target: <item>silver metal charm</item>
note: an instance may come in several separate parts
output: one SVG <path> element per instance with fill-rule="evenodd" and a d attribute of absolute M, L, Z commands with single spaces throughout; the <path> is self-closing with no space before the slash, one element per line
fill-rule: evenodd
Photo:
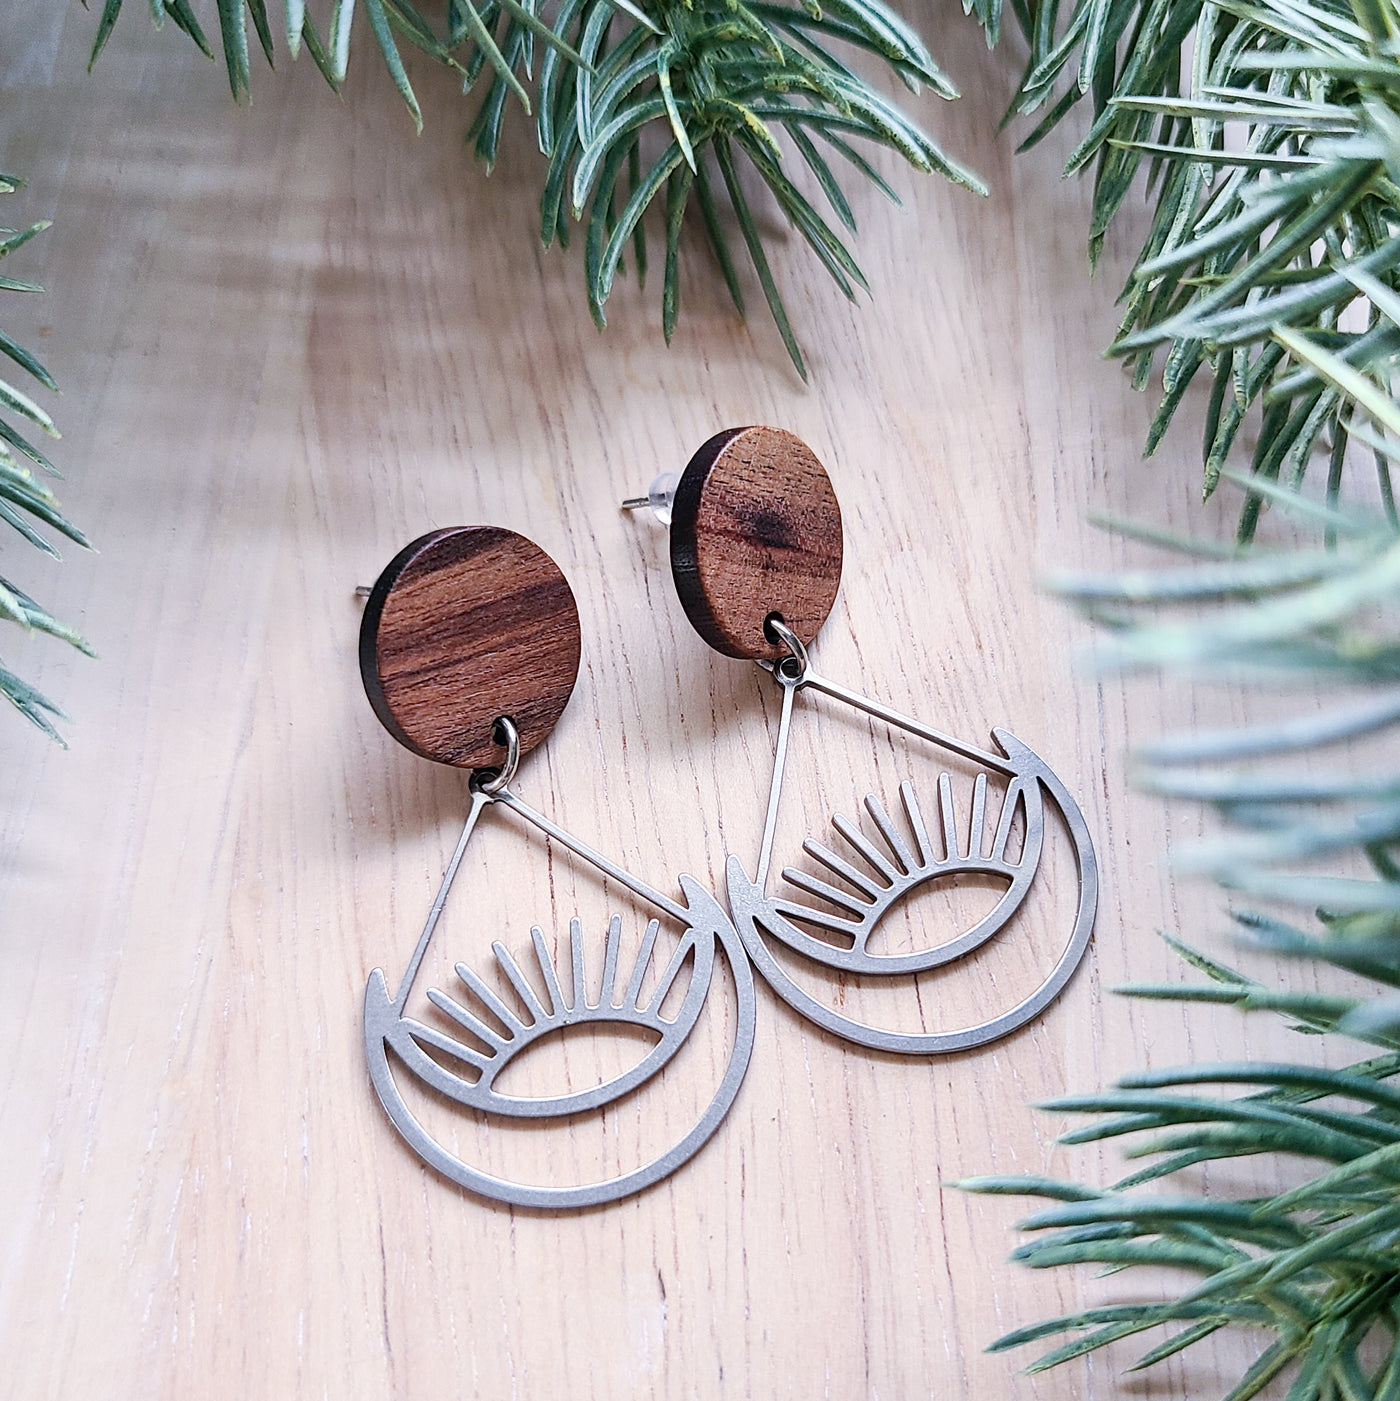
<path fill-rule="evenodd" d="M 382 969 L 370 973 L 364 1005 L 365 1045 L 373 1086 L 398 1132 L 424 1161 L 461 1186 L 503 1202 L 538 1208 L 586 1207 L 618 1200 L 660 1181 L 693 1156 L 717 1129 L 738 1093 L 753 1047 L 756 1008 L 753 973 L 733 924 L 717 901 L 687 874 L 679 878 L 685 905 L 656 891 L 528 807 L 507 789 L 514 767 L 509 758 L 501 772 L 474 783 L 471 810 L 397 994 L 391 998 Z M 540 928 L 532 929 L 534 956 L 546 995 L 542 1000 L 512 955 L 498 942 L 491 945 L 496 962 L 527 1011 L 524 1018 L 506 1004 L 473 967 L 457 963 L 458 996 L 431 988 L 427 998 L 471 1037 L 471 1044 L 405 1014 L 407 999 L 466 848 L 482 811 L 491 803 L 500 804 L 549 835 L 685 928 L 683 937 L 645 1001 L 641 991 L 653 958 L 660 922 L 649 922 L 638 957 L 619 990 L 620 918 L 610 919 L 597 1002 L 589 1001 L 581 922 L 570 923 L 570 993 L 566 995 Z M 490 1114 L 530 1118 L 560 1118 L 609 1105 L 653 1078 L 673 1057 L 696 1024 L 712 982 L 717 943 L 733 979 L 737 998 L 736 1027 L 727 1067 L 709 1105 L 688 1132 L 665 1153 L 636 1170 L 606 1180 L 573 1186 L 526 1185 L 498 1178 L 464 1162 L 437 1142 L 412 1113 L 395 1077 L 405 1074 L 461 1105 Z M 568 1094 L 546 1097 L 511 1096 L 495 1089 L 497 1076 L 516 1055 L 555 1030 L 586 1023 L 648 1028 L 659 1040 L 639 1063 L 602 1084 Z M 688 964 L 690 970 L 681 1004 L 673 1018 L 660 1012 Z"/>
<path fill-rule="evenodd" d="M 1005 729 L 993 730 L 1000 754 L 967 744 L 816 674 L 803 645 L 778 618 L 769 621 L 792 655 L 769 667 L 783 688 L 783 702 L 763 841 L 755 877 L 750 880 L 739 857 L 731 855 L 726 869 L 730 911 L 751 960 L 776 993 L 803 1016 L 846 1040 L 876 1049 L 907 1054 L 930 1054 L 968 1049 L 1004 1036 L 1032 1019 L 1060 993 L 1082 957 L 1092 931 L 1098 896 L 1098 866 L 1083 813 L 1058 777 L 1038 755 Z M 947 772 L 938 779 L 938 835 L 935 841 L 912 782 L 899 788 L 907 836 L 872 793 L 864 804 L 879 836 L 878 844 L 840 814 L 832 818 L 833 828 L 851 850 L 850 859 L 809 838 L 803 849 L 829 873 L 830 880 L 787 867 L 782 880 L 821 905 L 768 894 L 767 887 L 795 696 L 808 687 L 954 753 L 1007 779 L 1006 791 L 989 840 L 986 772 L 976 776 L 967 826 L 960 824 Z M 813 997 L 788 974 L 765 939 L 774 940 L 816 964 L 845 972 L 867 975 L 916 974 L 965 956 L 998 933 L 1015 914 L 1032 886 L 1043 850 L 1047 798 L 1060 812 L 1073 844 L 1078 870 L 1078 904 L 1069 940 L 1049 974 L 1033 992 L 1008 1011 L 979 1024 L 948 1032 L 904 1033 L 873 1027 L 841 1014 Z M 931 881 L 963 873 L 987 874 L 1006 880 L 1007 888 L 994 908 L 971 928 L 944 943 L 910 954 L 878 954 L 869 950 L 870 937 L 885 914 L 904 897 Z M 1016 814 L 1024 821 L 1019 850 L 1009 857 Z M 823 930 L 850 943 L 836 944 L 807 930 Z"/>

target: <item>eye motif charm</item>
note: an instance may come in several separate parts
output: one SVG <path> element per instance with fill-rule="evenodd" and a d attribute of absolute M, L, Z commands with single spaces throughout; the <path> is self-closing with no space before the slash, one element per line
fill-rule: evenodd
<path fill-rule="evenodd" d="M 367 1020 L 409 1073 L 457 1103 L 488 1113 L 529 1117 L 565 1116 L 607 1105 L 648 1081 L 676 1054 L 698 1020 L 712 976 L 715 940 L 712 931 L 689 929 L 648 997 L 643 997 L 643 984 L 651 966 L 660 925 L 655 918 L 648 924 L 638 958 L 624 990 L 616 988 L 622 920 L 614 915 L 607 930 L 601 990 L 596 1003 L 588 1000 L 582 929 L 578 918 L 570 922 L 569 937 L 571 971 L 570 994 L 566 996 L 540 927 L 531 929 L 535 962 L 545 990 L 546 1005 L 509 951 L 499 941 L 491 946 L 498 966 L 528 1011 L 525 1021 L 473 969 L 459 962 L 455 971 L 467 994 L 497 1025 L 435 987 L 426 993 L 429 1000 L 485 1049 L 477 1049 L 412 1017 L 394 1015 L 382 974 L 371 980 L 366 1002 L 376 1008 Z M 588 1089 L 551 1097 L 508 1095 L 494 1088 L 498 1076 L 515 1057 L 554 1032 L 581 1025 L 626 1025 L 653 1033 L 658 1039 L 642 1060 L 625 1072 Z M 674 1019 L 660 1013 L 693 950 L 694 960 L 683 1000 Z M 471 1081 L 445 1068 L 429 1049 L 476 1071 Z"/>
<path fill-rule="evenodd" d="M 1097 902 L 1097 864 L 1084 817 L 1066 787 L 1037 754 L 1004 728 L 992 733 L 1000 753 L 968 745 L 816 674 L 799 642 L 790 661 L 771 668 L 784 693 L 762 852 L 752 880 L 738 856 L 728 857 L 727 883 L 730 912 L 753 965 L 780 997 L 806 1018 L 854 1044 L 897 1053 L 925 1055 L 969 1049 L 1006 1035 L 1035 1017 L 1064 988 L 1088 945 Z M 1078 904 L 1068 942 L 1040 986 L 1011 1009 L 977 1025 L 949 1031 L 907 1033 L 871 1026 L 835 1010 L 809 993 L 777 958 L 771 940 L 817 965 L 849 974 L 879 977 L 920 974 L 968 955 L 1000 932 L 1023 905 L 1038 872 L 1044 849 L 1047 802 L 1057 810 L 1072 843 L 1079 874 Z M 816 691 L 977 764 L 967 825 L 959 818 L 948 772 L 938 777 L 937 841 L 911 781 L 900 784 L 901 825 L 873 793 L 863 803 L 876 837 L 838 813 L 831 822 L 845 855 L 809 837 L 802 849 L 827 875 L 787 867 L 781 872 L 788 894 L 768 894 L 767 883 L 795 698 L 802 690 Z M 994 908 L 969 928 L 931 946 L 901 954 L 872 952 L 871 939 L 883 919 L 901 901 L 934 882 L 969 875 L 987 876 L 1007 883 Z M 990 812 L 988 773 L 998 774 L 1006 785 L 998 811 Z"/>
<path fill-rule="evenodd" d="M 1005 729 L 993 732 L 1000 753 L 975 747 L 817 674 L 808 652 L 836 604 L 844 556 L 843 516 L 832 481 L 812 448 L 785 429 L 752 424 L 717 433 L 696 451 L 678 478 L 657 479 L 647 497 L 627 499 L 625 509 L 648 507 L 669 526 L 671 572 L 681 606 L 698 635 L 720 655 L 757 662 L 782 686 L 783 698 L 764 836 L 754 877 L 733 854 L 725 871 L 731 912 L 753 964 L 776 992 L 805 1017 L 855 1044 L 907 1054 L 937 1054 L 981 1045 L 1026 1024 L 1062 990 L 1089 944 L 1097 900 L 1097 866 L 1088 828 L 1073 797 L 1040 757 Z M 1013 1008 L 983 1023 L 946 1032 L 906 1034 L 871 1027 L 818 1002 L 792 978 L 774 954 L 778 944 L 817 966 L 872 978 L 919 974 L 967 954 L 1002 930 L 1026 899 L 1042 859 L 1047 802 L 1058 810 L 1072 842 L 1079 875 L 1078 907 L 1065 949 L 1041 985 Z M 939 776 L 937 801 L 941 841 L 936 844 L 913 786 L 900 787 L 904 829 L 872 794 L 865 802 L 875 838 L 841 816 L 832 819 L 842 853 L 811 840 L 803 848 L 825 875 L 788 868 L 781 873 L 787 894 L 769 895 L 767 883 L 795 698 L 808 692 L 844 705 L 971 762 L 981 775 L 974 784 L 966 841 L 961 837 L 948 774 Z M 935 880 L 973 874 L 1006 881 L 998 906 L 972 927 L 916 953 L 872 953 L 870 936 L 896 903 Z M 994 830 L 987 832 L 988 774 L 1007 787 Z M 1023 832 L 1018 851 L 1012 835 L 1019 814 Z"/>
<path fill-rule="evenodd" d="M 661 925 L 651 919 L 625 986 L 619 987 L 620 917 L 611 918 L 605 940 L 601 981 L 596 1000 L 590 1000 L 581 921 L 569 923 L 569 994 L 538 926 L 532 929 L 534 960 L 544 989 L 543 997 L 511 954 L 499 941 L 491 946 L 498 967 L 526 1010 L 524 1015 L 509 1006 L 480 974 L 462 962 L 454 969 L 463 989 L 457 998 L 433 987 L 426 996 L 469 1040 L 465 1041 L 403 1012 L 416 959 L 397 998 L 391 998 L 382 969 L 373 970 L 365 992 L 364 1037 L 372 1084 L 392 1123 L 423 1160 L 460 1185 L 488 1197 L 518 1205 L 550 1208 L 588 1206 L 617 1200 L 661 1180 L 696 1153 L 722 1121 L 739 1090 L 752 1047 L 755 1017 L 754 983 L 738 936 L 719 905 L 687 875 L 679 879 L 688 904 L 674 911 L 688 926 L 654 985 L 646 988 Z M 606 1180 L 570 1186 L 532 1185 L 505 1180 L 466 1163 L 438 1142 L 411 1111 L 396 1077 L 404 1075 L 463 1106 L 489 1115 L 558 1120 L 611 1105 L 651 1080 L 674 1057 L 696 1026 L 714 978 L 717 942 L 733 976 L 738 1002 L 734 1040 L 724 1074 L 703 1115 L 679 1141 L 649 1164 Z M 559 1096 L 514 1096 L 496 1089 L 496 1080 L 512 1060 L 553 1033 L 578 1025 L 639 1027 L 658 1038 L 638 1063 L 602 1083 Z M 679 1009 L 669 1018 L 662 1009 L 683 986 Z M 448 1068 L 444 1061 L 456 1062 L 466 1074 Z"/>
<path fill-rule="evenodd" d="M 938 780 L 941 847 L 936 850 L 911 781 L 900 784 L 899 793 L 912 845 L 873 793 L 866 796 L 864 804 L 884 846 L 872 842 L 855 823 L 836 813 L 831 824 L 863 869 L 812 839 L 803 842 L 804 851 L 829 871 L 838 885 L 791 867 L 782 870 L 783 881 L 845 914 L 837 914 L 789 899 L 763 899 L 736 861 L 731 864 L 731 895 L 769 934 L 815 962 L 851 973 L 882 975 L 919 973 L 952 961 L 983 945 L 1011 919 L 1027 895 L 1037 870 L 1043 844 L 1044 816 L 1039 785 L 1013 778 L 1006 791 L 989 850 L 985 853 L 987 830 L 987 776 L 977 774 L 965 843 L 957 821 L 950 776 L 944 772 Z M 985 875 L 1005 880 L 1008 885 L 994 909 L 962 935 L 929 948 L 906 954 L 877 954 L 868 948 L 873 933 L 889 909 L 926 884 L 960 875 Z M 1018 809 L 1024 814 L 1025 836 L 1014 861 L 1007 854 Z M 847 948 L 803 932 L 794 921 L 815 926 L 851 942 Z"/>

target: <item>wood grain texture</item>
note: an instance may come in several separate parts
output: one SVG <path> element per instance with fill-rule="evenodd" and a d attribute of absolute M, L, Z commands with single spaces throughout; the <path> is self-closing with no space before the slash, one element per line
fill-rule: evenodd
<path fill-rule="evenodd" d="M 685 614 L 703 639 L 722 654 L 733 658 L 774 660 L 786 655 L 786 648 L 771 637 L 764 624 L 776 612 L 805 644 L 813 641 L 835 603 L 841 577 L 843 550 L 841 511 L 830 479 L 813 450 L 794 434 L 778 428 L 753 426 L 724 430 L 706 441 L 692 456 L 676 488 L 670 532 L 672 573 Z"/>
<path fill-rule="evenodd" d="M 380 574 L 366 601 L 359 642 L 361 677 L 374 711 L 392 735 L 419 756 L 457 767 L 480 769 L 500 764 L 505 754 L 494 732 L 498 717 L 515 722 L 522 757 L 548 737 L 566 707 L 578 675 L 581 647 L 578 611 L 570 586 L 553 560 L 534 543 L 515 532 L 496 527 L 449 527 L 428 533 L 406 546 Z"/>
<path fill-rule="evenodd" d="M 420 140 L 362 34 L 342 101 L 304 61 L 255 74 L 252 107 L 232 108 L 222 72 L 130 4 L 90 77 L 91 10 L 29 0 L 0 9 L 0 151 L 30 182 L 5 221 L 56 221 L 7 263 L 49 290 L 0 305 L 4 326 L 55 371 L 64 503 L 102 550 L 55 563 L 6 541 L 4 573 L 92 638 L 101 660 L 7 630 L 2 655 L 72 713 L 67 752 L 9 719 L 0 818 L 0 1396 L 33 1398 L 789 1398 L 1112 1398 L 1133 1344 L 1030 1378 L 987 1342 L 1036 1318 L 1152 1293 L 1151 1280 L 1007 1264 L 1026 1202 L 965 1196 L 946 1184 L 976 1172 L 1121 1177 L 1117 1147 L 1059 1148 L 1067 1122 L 1027 1103 L 1104 1084 L 1134 1065 L 1307 1053 L 1278 1021 L 1110 997 L 1114 984 L 1188 977 L 1155 931 L 1172 929 L 1268 978 L 1275 969 L 1230 947 L 1218 891 L 1174 876 L 1169 854 L 1201 830 L 1198 812 L 1130 792 L 1126 750 L 1171 725 L 1238 723 L 1248 712 L 1236 691 L 1097 676 L 1072 663 L 1088 634 L 1036 586 L 1043 568 L 1124 564 L 1142 552 L 1087 525 L 1091 511 L 1226 535 L 1235 502 L 1199 506 L 1199 399 L 1148 467 L 1139 455 L 1154 406 L 1103 359 L 1129 239 L 1113 235 L 1095 282 L 1085 276 L 1088 187 L 1059 177 L 1077 132 L 1059 131 L 1025 158 L 996 129 L 1020 66 L 1013 36 L 993 55 L 956 4 L 908 8 L 967 97 L 913 99 L 913 116 L 992 185 L 987 201 L 877 158 L 906 207 L 852 187 L 873 304 L 852 306 L 770 214 L 773 267 L 811 358 L 811 388 L 798 381 L 770 324 L 737 322 L 701 241 L 683 239 L 680 325 L 664 346 L 655 283 L 620 279 L 601 338 L 589 316 L 578 257 L 537 248 L 538 152 L 517 113 L 490 179 L 466 160 L 453 75 L 412 65 L 429 124 Z M 571 579 L 588 645 L 573 701 L 517 784 L 521 795 L 667 891 L 682 870 L 714 887 L 728 853 L 757 854 L 779 705 L 772 678 L 698 645 L 667 576 L 667 540 L 615 504 L 727 423 L 784 424 L 825 462 L 843 505 L 847 573 L 813 658 L 821 671 L 977 742 L 1004 723 L 1044 755 L 1082 800 L 1103 864 L 1104 896 L 1086 965 L 1046 1015 L 1003 1044 L 931 1063 L 853 1052 L 807 1027 L 762 989 L 751 1073 L 721 1131 L 674 1179 L 614 1209 L 558 1218 L 484 1206 L 433 1177 L 400 1144 L 366 1081 L 360 1011 L 368 972 L 407 960 L 467 809 L 466 773 L 405 760 L 362 696 L 353 592 L 407 541 L 448 522 L 498 522 L 540 543 Z M 484 965 L 494 938 L 521 954 L 539 922 L 556 954 L 573 913 L 599 938 L 614 907 L 637 940 L 644 914 L 547 845 L 486 814 L 423 972 L 444 987 L 456 959 Z M 860 719 L 803 707 L 775 850 L 781 864 L 874 786 L 889 806 L 919 757 Z M 1064 934 L 1052 899 L 907 1015 L 952 1018 L 1008 992 Z M 1209 1398 L 1258 1351 L 1258 1339 L 1225 1332 L 1130 1384 L 1133 1397 Z M 592 1073 L 587 1044 L 552 1071 Z M 917 903 L 910 938 L 942 907 Z"/>

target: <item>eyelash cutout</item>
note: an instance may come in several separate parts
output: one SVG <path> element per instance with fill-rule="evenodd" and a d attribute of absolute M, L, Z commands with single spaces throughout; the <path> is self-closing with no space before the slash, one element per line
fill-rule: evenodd
<path fill-rule="evenodd" d="M 566 996 L 540 926 L 531 929 L 534 956 L 546 993 L 543 1001 L 515 959 L 499 941 L 491 945 L 498 966 L 526 1009 L 529 1020 L 523 1020 L 468 964 L 455 964 L 457 976 L 470 998 L 499 1023 L 499 1030 L 462 1002 L 435 988 L 426 993 L 431 1002 L 485 1049 L 476 1049 L 435 1027 L 402 1015 L 383 1030 L 384 1038 L 412 1074 L 456 1102 L 485 1112 L 521 1117 L 555 1117 L 593 1109 L 618 1099 L 654 1076 L 672 1059 L 695 1025 L 711 981 L 715 939 L 712 932 L 687 929 L 649 996 L 643 1001 L 642 988 L 652 964 L 660 926 L 655 918 L 649 922 L 635 963 L 617 1004 L 621 919 L 615 914 L 607 927 L 601 988 L 596 1003 L 588 1000 L 581 921 L 574 917 L 569 926 L 570 995 Z M 493 1082 L 512 1059 L 547 1036 L 566 1027 L 610 1023 L 638 1027 L 654 1032 L 659 1040 L 636 1065 L 600 1084 L 558 1096 L 517 1096 L 498 1093 Z M 674 1019 L 660 1013 L 688 962 L 692 966 L 684 997 Z M 428 1052 L 429 1048 L 477 1071 L 475 1081 L 455 1074 Z"/>
<path fill-rule="evenodd" d="M 852 972 L 883 975 L 921 972 L 965 955 L 995 934 L 1019 908 L 1036 874 L 1043 842 L 1043 811 L 1039 783 L 1012 776 L 1008 784 L 989 851 L 985 856 L 988 823 L 986 774 L 976 775 L 965 847 L 961 840 L 949 773 L 939 776 L 939 818 L 943 855 L 936 854 L 912 781 L 903 781 L 898 789 L 913 846 L 872 792 L 863 803 L 878 832 L 879 844 L 843 815 L 834 814 L 831 825 L 863 865 L 857 865 L 809 837 L 802 849 L 830 873 L 835 884 L 789 866 L 781 874 L 789 885 L 847 914 L 838 914 L 790 899 L 768 899 L 753 914 L 763 929 L 801 954 L 827 966 Z M 881 955 L 868 952 L 869 939 L 886 913 L 900 900 L 927 883 L 960 874 L 989 875 L 1007 880 L 1008 887 L 990 914 L 953 940 L 909 954 Z M 1018 808 L 1025 818 L 1021 849 L 1014 861 L 1006 857 Z M 839 946 L 805 932 L 793 920 L 851 939 L 848 947 Z"/>

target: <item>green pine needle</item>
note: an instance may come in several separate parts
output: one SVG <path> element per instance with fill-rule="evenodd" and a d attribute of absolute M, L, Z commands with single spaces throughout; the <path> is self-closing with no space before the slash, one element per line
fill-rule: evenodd
<path fill-rule="evenodd" d="M 386 70 L 420 131 L 423 117 L 398 45 L 400 38 L 454 70 L 480 96 L 468 138 L 488 169 L 494 165 L 511 100 L 535 115 L 540 149 L 551 159 L 542 196 L 542 235 L 546 244 L 570 238 L 563 201 L 584 225 L 585 283 L 590 309 L 600 326 L 625 244 L 641 281 L 647 264 L 647 219 L 653 204 L 663 202 L 667 272 L 662 287 L 662 327 L 669 341 L 678 315 L 680 230 L 688 215 L 703 227 L 740 315 L 746 302 L 731 250 L 737 233 L 794 366 L 806 378 L 804 359 L 769 257 L 757 210 L 742 189 L 741 165 L 757 173 L 777 209 L 849 298 L 868 288 L 843 238 L 812 204 L 811 193 L 823 198 L 844 230 L 855 232 L 851 201 L 815 143 L 818 139 L 841 154 L 849 166 L 898 203 L 896 194 L 856 146 L 889 147 L 917 168 L 984 195 L 984 182 L 956 161 L 833 50 L 873 60 L 914 90 L 924 83 L 945 99 L 957 94 L 911 26 L 879 0 L 591 0 L 513 0 L 447 0 L 445 22 L 435 26 L 405 0 L 332 0 L 323 43 L 305 0 L 285 0 L 280 35 L 294 57 L 303 43 L 329 83 L 339 90 L 347 70 L 356 11 L 362 10 Z M 274 58 L 274 34 L 262 0 L 214 0 L 231 92 L 240 101 L 250 93 L 249 14 L 269 64 Z M 165 0 L 154 17 L 170 16 L 206 53 L 211 51 L 188 0 Z M 121 0 L 106 0 L 92 48 L 95 62 L 121 11 Z M 993 39 L 1000 25 L 1000 0 L 974 0 L 977 16 Z M 719 172 L 729 208 L 721 209 L 706 162 Z M 688 180 L 674 180 L 672 146 L 689 172 Z M 546 50 L 536 79 L 533 60 L 537 43 Z M 792 177 L 810 177 L 810 193 Z"/>
<path fill-rule="evenodd" d="M 57 476 L 51 464 L 10 421 L 14 416 L 30 421 L 52 438 L 60 436 L 48 412 L 23 391 L 0 378 L 0 519 L 32 546 L 53 557 L 59 553 L 42 528 L 46 527 L 89 549 L 87 538 L 63 513 L 53 493 L 23 459 Z M 64 640 L 90 656 L 94 654 L 89 644 L 70 626 L 63 624 L 14 583 L 0 577 L 0 620 L 15 623 L 27 632 L 40 631 Z M 59 743 L 64 743 L 52 720 L 68 718 L 57 705 L 0 664 L 0 692 L 25 717 Z M 0 331 L 0 352 L 50 391 L 58 390 L 54 379 L 34 355 L 9 336 Z M 41 221 L 18 233 L 9 233 L 0 244 L 0 254 L 9 254 L 49 226 Z M 7 280 L 12 290 L 39 290 L 31 285 Z M 8 178 L 5 183 L 11 190 L 21 182 Z"/>
<path fill-rule="evenodd" d="M 1011 114 L 1046 113 L 1032 141 L 1088 100 L 1090 127 L 1069 161 L 1071 171 L 1093 167 L 1095 188 L 1090 233 L 1091 262 L 1142 172 L 1155 205 L 1151 228 L 1123 295 L 1126 310 L 1114 352 L 1125 357 L 1138 387 L 1147 385 L 1159 347 L 1168 347 L 1161 407 L 1146 446 L 1154 452 L 1197 375 L 1215 379 L 1203 455 L 1208 497 L 1253 405 L 1264 406 L 1253 471 L 1297 486 L 1310 464 L 1314 444 L 1348 436 L 1342 396 L 1319 390 L 1318 359 L 1353 376 L 1345 393 L 1358 398 L 1356 379 L 1369 379 L 1387 396 L 1383 369 L 1394 347 L 1376 336 L 1378 303 L 1360 283 L 1392 297 L 1400 285 L 1400 218 L 1396 197 L 1395 131 L 1400 130 L 1400 72 L 1394 44 L 1400 21 L 1395 0 L 1276 0 L 1268 5 L 1226 0 L 1078 0 L 1066 14 L 1048 0 L 1034 0 L 1020 16 L 1032 50 Z M 1259 503 L 1247 501 L 1240 520 L 1240 541 L 1253 538 Z M 1271 339 L 1280 324 L 1293 328 L 1293 338 Z"/>
<path fill-rule="evenodd" d="M 1129 1158 L 1152 1160 L 1108 1190 L 1016 1179 L 973 1179 L 966 1189 L 1048 1197 L 1061 1203 L 1020 1223 L 1032 1237 L 1013 1257 L 1037 1269 L 1092 1263 L 1109 1272 L 1167 1265 L 1192 1277 L 1178 1298 L 1097 1309 L 1019 1329 L 992 1345 L 997 1350 L 1069 1336 L 1027 1368 L 1041 1371 L 1165 1322 L 1186 1325 L 1135 1362 L 1150 1368 L 1229 1325 L 1265 1328 L 1275 1337 L 1227 1395 L 1247 1398 L 1286 1376 L 1291 1398 L 1400 1396 L 1400 1087 L 1400 827 L 1400 770 L 1391 758 L 1400 717 L 1400 531 L 1388 486 L 1392 443 L 1400 440 L 1400 405 L 1389 387 L 1400 349 L 1400 302 L 1384 270 L 1357 270 L 1367 254 L 1341 264 L 1346 285 L 1370 299 L 1366 349 L 1334 328 L 1274 326 L 1279 399 L 1333 396 L 1326 499 L 1299 494 L 1304 455 L 1287 484 L 1256 474 L 1222 473 L 1255 504 L 1289 512 L 1304 542 L 1285 550 L 1247 546 L 1228 553 L 1140 530 L 1137 537 L 1199 562 L 1107 576 L 1059 575 L 1052 584 L 1109 632 L 1097 655 L 1102 666 L 1193 672 L 1266 686 L 1327 685 L 1361 693 L 1320 714 L 1241 729 L 1170 736 L 1139 752 L 1139 779 L 1151 791 L 1212 803 L 1223 831 L 1186 858 L 1226 888 L 1300 910 L 1298 921 L 1241 908 L 1233 915 L 1241 938 L 1275 954 L 1333 965 L 1379 989 L 1375 997 L 1271 989 L 1173 940 L 1173 947 L 1209 981 L 1121 988 L 1127 995 L 1282 1014 L 1299 1033 L 1349 1036 L 1381 1048 L 1381 1054 L 1342 1068 L 1254 1061 L 1127 1074 L 1114 1089 L 1060 1098 L 1044 1109 L 1088 1118 L 1060 1135 L 1066 1145 L 1125 1139 Z M 1167 1193 L 1162 1184 L 1203 1163 L 1286 1153 L 1310 1175 L 1292 1190 L 1250 1199 Z M 1217 206 L 1216 244 L 1233 248 L 1247 226 L 1272 210 L 1276 238 L 1289 238 L 1283 176 L 1244 213 Z M 1364 435 L 1380 486 L 1363 506 L 1343 500 L 1341 468 L 1349 443 L 1359 459 Z M 1296 755 L 1346 742 L 1352 749 L 1323 770 L 1304 770 Z M 1376 169 L 1400 164 L 1399 126 L 1377 137 Z M 1149 270 L 1155 277 L 1183 265 L 1162 243 Z M 1344 187 L 1336 182 L 1316 198 L 1334 201 Z M 1263 392 L 1245 376 L 1243 398 Z"/>

